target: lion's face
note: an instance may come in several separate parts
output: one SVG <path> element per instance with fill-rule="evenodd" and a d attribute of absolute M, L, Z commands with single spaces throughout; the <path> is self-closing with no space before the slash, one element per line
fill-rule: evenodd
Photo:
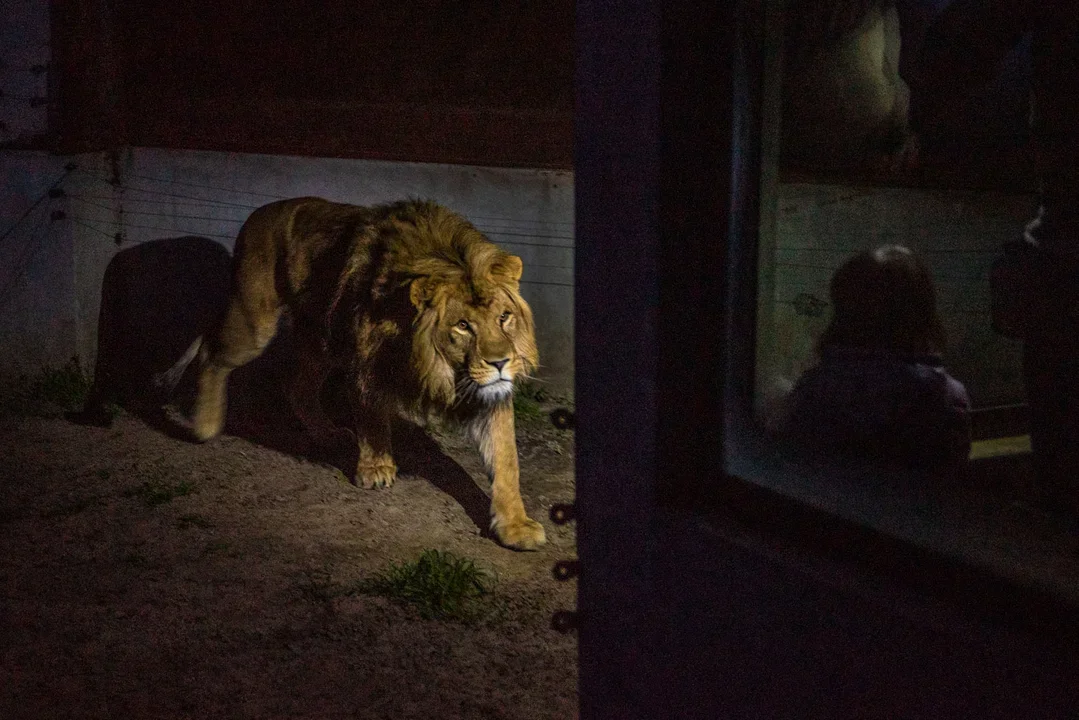
<path fill-rule="evenodd" d="M 536 367 L 538 360 L 531 310 L 516 289 L 518 274 L 496 279 L 482 294 L 464 280 L 451 280 L 426 288 L 430 301 L 421 309 L 417 324 L 420 330 L 414 340 L 421 345 L 413 350 L 424 350 L 428 343 L 433 352 L 422 353 L 439 367 L 429 367 L 428 382 L 437 376 L 448 393 L 438 393 L 457 401 L 477 401 L 484 405 L 492 405 L 506 400 L 511 396 L 515 380 L 523 378 Z"/>
<path fill-rule="evenodd" d="M 441 322 L 437 340 L 445 357 L 455 369 L 457 392 L 466 398 L 473 396 L 488 404 L 504 400 L 512 393 L 514 379 L 526 375 L 532 363 L 518 350 L 523 341 L 532 342 L 520 306 L 524 301 L 516 302 L 506 292 L 501 292 L 487 302 L 467 303 L 452 298 L 447 304 Z"/>

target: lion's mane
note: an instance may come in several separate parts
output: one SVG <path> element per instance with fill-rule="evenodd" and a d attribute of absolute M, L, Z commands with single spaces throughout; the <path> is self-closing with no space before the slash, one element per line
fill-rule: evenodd
<path fill-rule="evenodd" d="M 462 216 L 430 201 L 410 200 L 368 209 L 310 200 L 297 211 L 297 222 L 317 226 L 320 217 L 330 233 L 338 233 L 324 252 L 326 258 L 341 257 L 341 263 L 315 262 L 307 285 L 317 285 L 334 277 L 334 294 L 324 301 L 315 290 L 308 291 L 317 305 L 309 310 L 321 315 L 325 347 L 338 361 L 350 363 L 360 389 L 388 401 L 396 400 L 405 411 L 421 415 L 437 412 L 465 420 L 474 406 L 459 402 L 458 382 L 460 371 L 440 349 L 434 337 L 451 299 L 466 303 L 485 303 L 501 292 L 510 298 L 520 322 L 511 343 L 527 374 L 539 364 L 532 312 L 519 291 L 519 271 L 514 275 L 512 257 L 493 244 Z M 412 286 L 418 279 L 422 286 L 422 310 Z M 333 246 L 336 242 L 348 250 L 342 254 Z"/>

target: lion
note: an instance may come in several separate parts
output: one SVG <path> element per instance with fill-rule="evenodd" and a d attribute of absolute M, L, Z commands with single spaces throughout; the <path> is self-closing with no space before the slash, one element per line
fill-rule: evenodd
<path fill-rule="evenodd" d="M 853 169 L 870 162 L 886 159 L 897 169 L 914 161 L 918 145 L 909 128 L 909 88 L 898 72 L 901 43 L 900 15 L 895 0 L 802 0 L 788 4 L 785 11 L 781 159 L 784 165 L 806 169 Z"/>
<path fill-rule="evenodd" d="M 544 526 L 527 516 L 520 493 L 512 398 L 515 381 L 526 377 L 539 363 L 531 309 L 519 292 L 523 260 L 498 248 L 463 217 L 431 201 L 411 200 L 365 208 L 309 197 L 277 201 L 255 210 L 241 228 L 235 246 L 229 303 L 216 329 L 195 341 L 175 366 L 159 378 L 160 385 L 175 386 L 188 363 L 199 357 L 197 392 L 191 416 L 191 430 L 197 441 L 207 441 L 221 432 L 226 410 L 226 387 L 230 372 L 260 356 L 276 333 L 283 313 L 289 314 L 298 350 L 289 398 L 295 412 L 316 442 L 337 447 L 345 437 L 359 446 L 355 479 L 365 488 L 392 486 L 398 471 L 391 451 L 390 424 L 398 414 L 422 421 L 437 416 L 463 425 L 476 443 L 492 483 L 490 528 L 499 543 L 512 549 L 533 550 L 545 542 Z M 356 433 L 334 425 L 319 402 L 319 391 L 331 371 L 344 371 Z"/>

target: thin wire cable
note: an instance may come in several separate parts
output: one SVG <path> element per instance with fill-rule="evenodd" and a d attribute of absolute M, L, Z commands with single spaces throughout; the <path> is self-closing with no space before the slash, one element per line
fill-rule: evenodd
<path fill-rule="evenodd" d="M 556 250 L 563 250 L 572 252 L 575 249 L 574 246 L 562 245 L 555 245 L 544 243 L 533 243 L 521 241 L 499 240 L 495 244 L 511 246 L 516 246 L 535 247 Z"/>
<path fill-rule="evenodd" d="M 219 218 L 202 216 L 156 213 L 134 210 L 124 208 L 124 215 L 138 215 L 163 218 L 187 219 L 209 221 L 224 223 L 242 224 L 246 219 L 228 218 Z"/>
<path fill-rule="evenodd" d="M 515 236 L 538 237 L 573 241 L 575 239 L 573 235 L 564 235 L 544 233 L 528 229 L 530 228 L 517 226 L 516 227 L 494 228 L 480 225 L 476 225 L 477 229 L 486 234 L 495 234 Z"/>
<path fill-rule="evenodd" d="M 200 220 L 224 223 L 242 224 L 245 220 L 233 218 L 221 218 L 201 216 L 170 214 L 172 213 L 155 213 L 124 208 L 123 212 L 125 216 L 130 215 L 139 215 L 171 219 L 185 219 Z M 114 208 L 98 203 L 92 202 L 76 196 L 68 196 L 74 198 L 85 204 L 113 212 L 115 212 Z"/>
<path fill-rule="evenodd" d="M 552 269 L 573 271 L 574 265 L 559 265 L 530 262 L 525 262 L 524 265 L 527 268 L 534 268 L 538 267 Z"/>
<path fill-rule="evenodd" d="M 572 236 L 552 235 L 537 233 L 505 232 L 497 231 L 486 231 L 486 234 L 499 236 L 520 237 L 525 237 L 541 239 L 575 240 Z M 565 245 L 564 247 L 572 248 L 574 245 Z"/>
<path fill-rule="evenodd" d="M 121 183 L 117 185 L 106 179 L 86 171 L 80 171 L 83 175 L 95 179 L 112 187 L 120 189 L 126 192 L 138 192 L 156 196 L 194 200 L 199 201 L 208 205 L 242 208 L 248 210 L 256 210 L 258 206 L 194 196 L 145 189 Z M 143 200 L 135 198 L 139 201 Z"/>
<path fill-rule="evenodd" d="M 470 219 L 483 220 L 498 222 L 510 222 L 514 223 L 521 222 L 528 222 L 536 224 L 566 225 L 571 227 L 575 225 L 575 221 L 559 221 L 553 220 L 549 221 L 543 220 L 519 220 L 514 218 L 504 217 L 495 217 L 470 214 L 466 217 Z"/>
<path fill-rule="evenodd" d="M 135 174 L 130 174 L 129 177 L 167 184 L 172 184 L 213 190 L 246 194 L 276 200 L 282 200 L 287 198 L 282 196 L 246 190 L 239 190 L 232 188 L 225 188 L 202 184 Z"/>
<path fill-rule="evenodd" d="M 140 174 L 129 174 L 127 177 L 165 184 L 179 185 L 189 187 L 250 195 L 275 200 L 288 199 L 284 196 L 262 192 L 223 187 Z M 522 220 L 506 217 L 475 215 L 470 214 L 468 218 L 498 222 L 521 223 L 529 223 L 543 225 L 564 225 L 572 227 L 575 223 L 571 221 L 537 220 Z"/>
<path fill-rule="evenodd" d="M 115 242 L 116 238 L 115 234 L 111 234 L 92 225 L 86 222 L 81 219 L 69 216 L 67 219 L 71 220 L 73 223 L 100 234 L 111 241 Z"/>
<path fill-rule="evenodd" d="M 254 211 L 258 206 L 158 190 L 152 190 L 123 183 L 118 185 L 109 180 L 90 172 L 81 170 L 82 174 L 114 187 L 120 188 L 126 192 L 142 193 L 159 197 L 175 198 L 198 201 L 201 205 L 213 207 L 231 207 Z M 166 179 L 143 175 L 129 175 L 132 177 L 167 184 L 174 184 L 203 189 L 259 196 L 277 200 L 286 199 L 280 196 L 269 194 Z M 492 228 L 480 228 L 484 233 L 506 237 L 523 237 L 558 240 L 574 240 L 573 236 L 569 235 L 529 232 L 521 232 L 510 229 L 501 229 L 506 226 L 496 226 Z M 513 218 L 469 215 L 469 217 L 513 224 L 517 227 L 522 223 L 574 226 L 572 221 L 545 221 L 517 220 Z M 166 204 L 166 201 L 158 201 L 135 197 L 133 201 Z M 544 247 L 573 247 L 545 244 L 538 244 Z M 212 219 L 192 216 L 187 216 L 193 219 Z M 530 243 L 514 243 L 524 245 Z"/>
<path fill-rule="evenodd" d="M 166 205 L 172 207 L 185 207 L 198 208 L 206 210 L 214 210 L 219 209 L 232 212 L 232 208 L 221 207 L 209 204 L 205 202 L 201 203 L 179 203 L 167 200 L 157 200 L 142 198 L 128 198 L 123 202 L 128 203 L 136 203 L 142 205 Z M 71 194 L 69 193 L 65 196 L 87 202 L 98 200 L 112 202 L 117 199 L 113 196 L 88 195 L 80 194 Z M 111 210 L 113 206 L 107 206 L 99 205 L 99 207 L 107 207 Z M 160 213 L 164 216 L 172 216 L 165 213 Z"/>
<path fill-rule="evenodd" d="M 234 240 L 236 236 L 201 232 L 195 232 L 174 228 L 168 228 L 156 226 L 150 226 L 138 224 L 123 223 L 122 227 L 114 221 L 108 220 L 92 220 L 85 218 L 72 218 L 85 222 L 103 222 L 115 226 L 120 230 L 126 231 L 129 228 L 154 230 L 162 232 L 169 233 L 170 237 L 187 236 L 194 236 L 216 238 L 230 240 Z"/>
<path fill-rule="evenodd" d="M 564 283 L 521 279 L 520 284 L 544 285 L 564 287 L 568 287 L 572 288 L 575 287 L 575 283 Z"/>
<path fill-rule="evenodd" d="M 52 219 L 52 213 L 47 211 L 30 232 L 25 244 L 26 248 L 16 263 L 16 267 L 4 288 L 0 289 L 0 307 L 6 305 L 10 299 L 14 297 L 15 291 L 23 280 L 27 271 L 43 245 L 45 234 L 41 233 L 42 229 L 49 225 Z"/>
<path fill-rule="evenodd" d="M 23 212 L 13 225 L 6 230 L 0 237 L 0 244 L 2 244 L 7 237 L 12 234 L 15 230 L 23 221 L 38 205 L 49 197 L 50 193 L 60 185 L 71 173 L 75 168 L 65 169 L 64 173 L 48 187 L 44 193 L 35 200 L 27 210 Z"/>
<path fill-rule="evenodd" d="M 209 206 L 230 207 L 239 208 L 251 211 L 258 209 L 259 206 L 248 205 L 240 203 L 236 203 L 220 200 L 204 198 L 193 196 L 154 191 L 120 184 L 119 188 L 126 192 L 134 192 L 147 194 L 162 197 L 176 198 L 201 201 Z M 141 201 L 141 198 L 134 198 L 133 201 Z"/>

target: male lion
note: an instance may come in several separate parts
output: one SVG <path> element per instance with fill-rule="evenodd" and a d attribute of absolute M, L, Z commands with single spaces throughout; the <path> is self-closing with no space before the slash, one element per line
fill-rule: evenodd
<path fill-rule="evenodd" d="M 543 526 L 526 515 L 520 494 L 512 399 L 514 378 L 524 377 L 538 362 L 531 309 L 519 293 L 522 259 L 501 251 L 464 218 L 432 202 L 410 200 L 368 208 L 306 197 L 275 202 L 255 210 L 241 229 L 235 245 L 232 287 L 228 306 L 216 330 L 196 342 L 162 381 L 172 386 L 197 353 L 201 362 L 191 428 L 202 442 L 220 433 L 225 413 L 228 374 L 261 354 L 276 332 L 283 310 L 289 309 L 299 352 L 290 400 L 298 416 L 317 441 L 331 444 L 352 433 L 332 424 L 318 401 L 319 390 L 331 369 L 345 369 L 359 451 L 356 480 L 366 488 L 392 485 L 398 472 L 390 447 L 390 424 L 397 412 L 421 418 L 435 414 L 464 424 L 476 442 L 492 482 L 491 528 L 500 543 L 515 549 L 534 549 L 546 541 Z"/>

